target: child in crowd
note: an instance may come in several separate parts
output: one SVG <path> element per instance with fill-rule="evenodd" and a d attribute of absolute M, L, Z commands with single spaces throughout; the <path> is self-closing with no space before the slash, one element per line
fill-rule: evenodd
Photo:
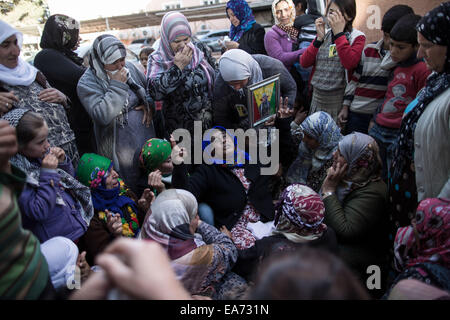
<path fill-rule="evenodd" d="M 148 59 L 149 55 L 155 51 L 152 47 L 143 47 L 140 52 L 139 54 L 139 58 L 140 62 L 144 68 L 144 75 L 148 74 L 147 73 L 147 71 Z"/>
<path fill-rule="evenodd" d="M 26 184 L 19 198 L 19 204 L 22 214 L 24 228 L 31 230 L 42 243 L 56 236 L 63 236 L 77 243 L 86 231 L 93 214 L 92 202 L 89 189 L 77 181 L 73 176 L 74 170 L 70 161 L 61 148 L 51 147 L 47 139 L 49 130 L 46 122 L 39 114 L 23 109 L 15 109 L 4 115 L 3 119 L 8 120 L 11 126 L 16 127 L 19 146 L 19 153 L 11 159 L 11 163 L 22 170 L 27 174 Z"/>
<path fill-rule="evenodd" d="M 356 131 L 367 134 L 370 121 L 378 106 L 382 104 L 386 93 L 390 70 L 387 68 L 382 68 L 382 62 L 385 58 L 383 65 L 388 65 L 393 63 L 389 57 L 390 37 L 390 32 L 397 21 L 403 16 L 409 14 L 414 13 L 412 8 L 406 5 L 396 5 L 389 9 L 383 17 L 382 24 L 383 38 L 376 42 L 368 44 L 363 51 L 360 62 L 354 72 L 351 80 L 346 87 L 343 105 L 342 109 L 338 116 L 338 123 L 341 128 L 345 127 L 346 132 L 349 133 Z"/>
<path fill-rule="evenodd" d="M 319 18 L 315 21 L 317 33 L 315 40 L 309 45 L 307 49 L 300 57 L 300 63 L 303 68 L 313 67 L 310 83 L 312 87 L 312 97 L 309 115 L 319 111 L 324 111 L 330 114 L 335 122 L 341 109 L 346 85 L 350 79 L 353 71 L 358 65 L 365 42 L 365 35 L 352 27 L 353 22 L 356 16 L 356 4 L 355 0 L 330 0 L 326 12 L 326 17 Z M 330 31 L 326 31 L 326 26 L 332 27 Z"/>
<path fill-rule="evenodd" d="M 376 139 L 380 149 L 380 154 L 383 164 L 383 179 L 387 180 L 388 169 L 392 160 L 392 153 L 393 147 L 398 135 L 403 115 L 407 105 L 415 98 L 419 90 L 423 88 L 430 73 L 422 59 L 417 59 L 417 53 L 418 47 L 416 26 L 421 17 L 411 14 L 403 17 L 395 24 L 390 33 L 390 54 L 392 59 L 397 65 L 394 70 L 391 80 L 389 81 L 387 91 L 382 105 L 376 113 L 370 125 L 369 134 Z"/>

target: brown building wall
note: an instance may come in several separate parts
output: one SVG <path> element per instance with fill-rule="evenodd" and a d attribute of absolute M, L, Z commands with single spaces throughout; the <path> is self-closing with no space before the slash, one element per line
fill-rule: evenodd
<path fill-rule="evenodd" d="M 371 42 L 379 40 L 382 36 L 381 31 L 381 24 L 382 18 L 388 9 L 395 5 L 402 4 L 406 4 L 413 8 L 415 13 L 422 16 L 437 6 L 444 1 L 436 0 L 412 0 L 408 1 L 404 0 L 356 0 L 357 4 L 357 16 L 354 23 L 354 27 L 362 31 L 366 34 L 367 40 L 366 42 Z"/>

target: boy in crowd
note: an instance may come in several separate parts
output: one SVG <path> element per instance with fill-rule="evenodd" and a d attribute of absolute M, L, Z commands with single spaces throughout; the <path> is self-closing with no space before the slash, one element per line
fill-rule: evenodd
<path fill-rule="evenodd" d="M 396 5 L 389 9 L 383 17 L 382 26 L 383 38 L 376 42 L 366 45 L 363 51 L 360 62 L 353 74 L 351 81 L 347 84 L 343 103 L 343 107 L 338 116 L 338 124 L 341 128 L 345 126 L 346 133 L 351 133 L 355 131 L 367 134 L 370 121 L 379 106 L 382 105 L 386 92 L 390 70 L 385 70 L 382 66 L 382 62 L 386 56 L 385 64 L 389 64 L 392 61 L 389 56 L 390 37 L 390 33 L 393 27 L 398 20 L 405 15 L 414 13 L 412 8 L 406 5 Z"/>

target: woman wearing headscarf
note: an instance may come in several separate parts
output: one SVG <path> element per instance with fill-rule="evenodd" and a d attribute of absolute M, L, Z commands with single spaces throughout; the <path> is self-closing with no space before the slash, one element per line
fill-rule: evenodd
<path fill-rule="evenodd" d="M 172 265 L 178 277 L 188 291 L 192 294 L 209 296 L 214 299 L 238 298 L 243 294 L 247 287 L 245 280 L 230 271 L 237 260 L 237 249 L 229 238 L 214 227 L 200 221 L 197 214 L 198 208 L 196 198 L 188 191 L 177 189 L 170 189 L 161 193 L 151 205 L 151 214 L 143 226 L 141 237 L 145 239 L 150 239 L 156 241 L 164 247 L 172 261 Z"/>
<path fill-rule="evenodd" d="M 40 46 L 42 49 L 36 56 L 34 60 L 34 66 L 40 70 L 46 77 L 51 85 L 65 94 L 70 100 L 70 107 L 67 112 L 70 125 L 75 134 L 76 142 L 79 153 L 93 152 L 95 147 L 92 121 L 79 99 L 76 90 L 78 82 L 86 69 L 82 64 L 83 60 L 74 52 L 78 47 L 81 39 L 79 35 L 80 27 L 79 22 L 72 18 L 65 15 L 56 14 L 49 17 L 44 27 L 41 39 Z"/>
<path fill-rule="evenodd" d="M 414 138 L 414 162 L 418 199 L 420 201 L 426 198 L 450 198 L 450 142 L 449 138 L 450 134 L 449 122 L 450 112 L 450 36 L 448 32 L 450 25 L 450 2 L 445 2 L 425 15 L 418 25 L 418 40 L 420 47 L 418 53 L 419 58 L 424 58 L 427 65 L 433 72 L 428 79 L 425 87 L 419 96 L 419 103 L 408 119 L 410 123 L 417 122 L 416 128 L 413 132 Z"/>
<path fill-rule="evenodd" d="M 343 137 L 338 126 L 328 113 L 321 111 L 308 116 L 299 126 L 294 122 L 291 123 L 291 131 L 294 137 L 299 137 L 301 141 L 299 145 L 297 157 L 288 170 L 286 178 L 288 183 L 300 183 L 305 184 L 312 188 L 314 191 L 319 192 L 321 186 L 326 176 L 328 168 L 333 164 L 333 154 L 337 149 L 339 143 Z"/>
<path fill-rule="evenodd" d="M 240 49 L 232 49 L 225 52 L 221 57 L 219 61 L 219 73 L 215 81 L 213 106 L 214 114 L 214 123 L 229 129 L 234 129 L 241 128 L 245 130 L 249 128 L 247 105 L 247 92 L 246 87 L 261 81 L 276 74 L 280 74 L 280 96 L 288 98 L 288 103 L 289 107 L 293 107 L 295 100 L 297 89 L 295 81 L 280 61 L 265 55 L 256 54 L 252 55 Z"/>
<path fill-rule="evenodd" d="M 231 23 L 229 37 L 232 40 L 224 43 L 227 49 L 241 49 L 250 54 L 266 54 L 266 51 L 264 47 L 264 42 L 265 30 L 260 24 L 256 23 L 255 18 L 249 5 L 246 0 L 231 0 L 227 2 L 226 12 L 227 16 Z"/>
<path fill-rule="evenodd" d="M 90 188 L 92 196 L 92 201 L 94 209 L 94 215 L 80 245 L 87 253 L 87 259 L 89 263 L 93 262 L 95 257 L 101 252 L 117 237 L 123 236 L 133 238 L 137 237 L 150 203 L 151 194 L 149 189 L 143 192 L 143 195 L 139 201 L 133 192 L 127 188 L 124 182 L 120 180 L 119 176 L 113 167 L 113 164 L 111 160 L 96 154 L 84 154 L 81 158 L 77 169 L 76 176 L 81 183 Z"/>
<path fill-rule="evenodd" d="M 100 35 L 94 42 L 90 52 L 89 67 L 80 79 L 77 89 L 80 100 L 94 122 L 94 127 L 97 149 L 97 153 L 113 161 L 114 167 L 132 190 L 136 193 L 136 185 L 140 174 L 138 158 L 140 150 L 145 141 L 154 136 L 154 132 L 150 107 L 151 99 L 146 93 L 146 82 L 142 73 L 131 63 L 125 61 L 126 49 L 122 42 L 112 35 Z"/>
<path fill-rule="evenodd" d="M 288 70 L 290 71 L 295 62 L 298 62 L 301 55 L 306 49 L 298 49 L 298 30 L 293 27 L 296 14 L 295 7 L 292 0 L 274 0 L 272 4 L 272 12 L 275 23 L 273 27 L 266 34 L 264 40 L 264 44 L 268 55 L 281 61 Z"/>
<path fill-rule="evenodd" d="M 202 44 L 192 42 L 192 33 L 189 23 L 184 15 L 178 12 L 169 12 L 164 15 L 161 24 L 161 41 L 158 49 L 149 56 L 147 77 L 148 81 L 148 90 L 155 101 L 163 101 L 163 109 L 165 132 L 166 136 L 161 138 L 168 138 L 175 129 L 182 128 L 186 129 L 193 133 L 194 121 L 201 121 L 203 130 L 212 127 L 212 111 L 211 107 L 215 73 Z"/>
<path fill-rule="evenodd" d="M 306 245 L 328 250 L 333 253 L 337 253 L 337 241 L 333 230 L 329 228 L 323 223 L 325 211 L 325 208 L 319 195 L 309 187 L 299 184 L 292 184 L 283 191 L 276 206 L 275 211 L 274 229 L 269 236 L 256 240 L 254 246 L 247 249 L 238 251 L 238 260 L 233 271 L 249 280 L 258 265 L 262 259 L 277 251 L 295 250 Z"/>
<path fill-rule="evenodd" d="M 399 273 L 394 281 L 390 290 L 384 296 L 388 296 L 393 287 L 402 280 L 407 279 L 415 279 L 446 291 L 450 291 L 450 199 L 436 198 L 431 198 L 421 201 L 417 209 L 416 214 L 409 226 L 399 228 L 396 235 L 394 244 L 395 260 L 395 268 Z"/>
<path fill-rule="evenodd" d="M 357 132 L 346 136 L 339 142 L 339 146 L 333 156 L 334 160 L 333 165 L 329 169 L 321 190 L 321 194 L 325 207 L 325 218 L 324 222 L 336 232 L 341 257 L 354 271 L 360 273 L 361 279 L 365 279 L 367 267 L 375 264 L 384 270 L 386 264 L 387 240 L 387 215 L 386 211 L 387 189 L 385 183 L 380 179 L 381 169 L 381 162 L 377 145 L 374 139 L 367 135 Z"/>
<path fill-rule="evenodd" d="M 68 105 L 67 98 L 64 94 L 55 88 L 51 88 L 44 75 L 37 69 L 19 57 L 23 39 L 22 33 L 18 31 L 3 21 L 0 22 L 0 116 L 14 108 L 20 108 L 29 110 L 41 114 L 44 118 L 49 128 L 49 138 L 50 144 L 62 148 L 75 166 L 78 163 L 79 157 L 75 141 L 75 136 L 69 124 L 65 109 Z"/>

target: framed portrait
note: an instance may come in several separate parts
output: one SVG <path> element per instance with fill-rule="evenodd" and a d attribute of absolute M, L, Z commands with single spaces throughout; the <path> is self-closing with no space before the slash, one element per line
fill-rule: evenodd
<path fill-rule="evenodd" d="M 249 122 L 251 127 L 259 127 L 273 115 L 277 113 L 279 105 L 280 91 L 280 74 L 277 74 L 247 87 L 248 104 L 247 107 L 249 115 Z"/>

